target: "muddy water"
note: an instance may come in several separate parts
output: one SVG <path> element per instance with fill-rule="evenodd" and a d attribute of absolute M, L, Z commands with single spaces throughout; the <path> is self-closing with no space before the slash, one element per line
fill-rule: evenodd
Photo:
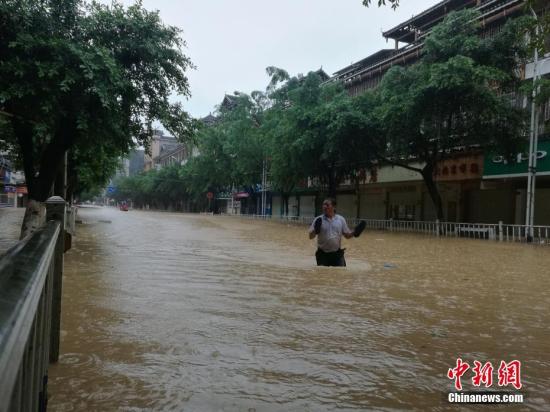
<path fill-rule="evenodd" d="M 360 239 L 346 240 L 348 268 L 318 268 L 314 266 L 315 241 L 309 241 L 304 227 L 220 217 L 101 209 L 81 209 L 80 216 L 87 223 L 79 226 L 75 247 L 67 254 L 64 282 L 61 360 L 50 372 L 50 409 L 56 411 L 166 410 L 221 411 L 461 410 L 445 400 L 454 383 L 445 376 L 459 357 L 473 365 L 473 360 L 491 361 L 497 370 L 500 360 L 521 360 L 524 404 L 508 410 L 548 410 L 550 403 L 550 248 L 471 240 L 445 239 L 367 231 Z M 464 390 L 473 390 L 470 370 L 463 377 Z"/>

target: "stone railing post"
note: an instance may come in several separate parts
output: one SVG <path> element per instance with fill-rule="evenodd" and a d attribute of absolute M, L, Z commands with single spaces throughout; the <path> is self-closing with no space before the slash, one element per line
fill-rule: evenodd
<path fill-rule="evenodd" d="M 57 362 L 59 357 L 60 339 L 61 304 L 62 292 L 62 282 L 65 240 L 64 230 L 66 214 L 65 213 L 65 200 L 58 196 L 52 196 L 46 202 L 46 221 L 55 220 L 60 222 L 60 232 L 56 244 L 54 255 L 53 280 L 53 289 L 51 321 L 50 347 L 49 362 Z"/>
<path fill-rule="evenodd" d="M 503 222 L 502 220 L 498 222 L 499 232 L 499 241 L 502 242 L 503 240 L 504 235 L 503 230 Z"/>

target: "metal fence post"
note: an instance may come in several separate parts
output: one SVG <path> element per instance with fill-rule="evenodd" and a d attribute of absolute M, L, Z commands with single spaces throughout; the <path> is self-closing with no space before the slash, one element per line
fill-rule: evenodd
<path fill-rule="evenodd" d="M 53 297 L 52 302 L 50 346 L 50 351 L 49 358 L 50 362 L 57 362 L 59 357 L 60 341 L 61 302 L 62 294 L 63 258 L 65 238 L 64 234 L 65 218 L 65 200 L 58 196 L 52 196 L 46 202 L 46 221 L 55 220 L 60 222 L 60 230 L 55 249 L 54 256 L 53 285 Z"/>

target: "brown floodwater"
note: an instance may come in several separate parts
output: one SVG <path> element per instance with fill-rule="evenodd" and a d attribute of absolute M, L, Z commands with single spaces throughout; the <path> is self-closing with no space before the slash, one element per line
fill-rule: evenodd
<path fill-rule="evenodd" d="M 66 255 L 64 277 L 61 358 L 50 370 L 49 407 L 53 411 L 235 411 L 480 410 L 550 410 L 550 247 L 367 231 L 359 239 L 344 240 L 348 268 L 317 268 L 314 264 L 315 241 L 308 239 L 305 227 L 227 217 L 137 211 L 123 212 L 110 208 L 80 209 L 78 232 L 73 248 Z M 448 404 L 446 395 L 455 388 L 447 373 L 459 357 L 473 366 L 473 361 L 493 362 L 495 389 L 500 361 L 521 360 L 521 392 L 509 386 L 505 390 L 525 395 L 525 403 L 506 407 Z M 473 390 L 471 369 L 461 378 L 464 390 Z"/>

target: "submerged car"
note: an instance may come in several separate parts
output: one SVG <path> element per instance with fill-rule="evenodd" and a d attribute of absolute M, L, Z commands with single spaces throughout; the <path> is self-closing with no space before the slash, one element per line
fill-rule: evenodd
<path fill-rule="evenodd" d="M 122 211 L 128 211 L 128 205 L 126 204 L 121 204 L 119 208 Z"/>

